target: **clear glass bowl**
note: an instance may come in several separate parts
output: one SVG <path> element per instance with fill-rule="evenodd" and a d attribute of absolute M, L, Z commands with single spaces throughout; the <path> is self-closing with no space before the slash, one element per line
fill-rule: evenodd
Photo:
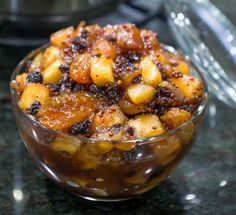
<path fill-rule="evenodd" d="M 27 114 L 18 107 L 18 98 L 15 91 L 11 88 L 11 94 L 13 110 L 20 134 L 27 148 L 40 169 L 50 178 L 57 183 L 74 194 L 91 200 L 110 201 L 115 201 L 124 200 L 147 191 L 156 186 L 173 172 L 178 164 L 190 149 L 195 139 L 199 124 L 204 114 L 206 108 L 208 97 L 206 85 L 201 72 L 196 65 L 190 62 L 191 73 L 204 82 L 204 88 L 205 98 L 200 105 L 197 111 L 191 118 L 191 119 L 177 128 L 160 135 L 149 138 L 126 141 L 103 141 L 77 136 L 73 136 L 57 131 L 50 130 L 41 125 L 35 118 Z M 28 60 L 32 59 L 41 49 L 36 49 L 23 59 L 15 69 L 10 80 L 14 80 L 17 75 L 24 71 L 25 66 Z M 169 51 L 175 51 L 170 47 L 165 47 Z"/>

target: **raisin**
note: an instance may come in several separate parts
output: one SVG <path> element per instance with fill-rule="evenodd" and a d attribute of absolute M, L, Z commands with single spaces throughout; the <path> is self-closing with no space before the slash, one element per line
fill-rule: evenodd
<path fill-rule="evenodd" d="M 135 77 L 132 81 L 132 83 L 137 83 L 141 82 L 142 78 L 142 75 L 140 73 L 139 75 Z"/>
<path fill-rule="evenodd" d="M 141 57 L 139 53 L 133 52 L 132 52 L 128 54 L 128 58 L 131 63 L 135 63 L 139 62 Z"/>
<path fill-rule="evenodd" d="M 115 134 L 119 133 L 122 127 L 123 127 L 122 124 L 118 123 L 113 125 L 112 125 L 109 130 L 111 132 L 114 134 Z"/>
<path fill-rule="evenodd" d="M 75 84 L 72 90 L 73 92 L 77 92 L 84 91 L 85 90 L 85 86 L 79 84 Z"/>
<path fill-rule="evenodd" d="M 59 85 L 54 83 L 51 83 L 48 85 L 50 90 L 52 91 L 50 92 L 55 92 L 59 91 L 60 87 Z"/>
<path fill-rule="evenodd" d="M 43 78 L 42 74 L 38 71 L 34 71 L 34 72 L 28 75 L 27 78 L 26 77 L 28 84 L 29 82 L 36 83 L 43 83 Z"/>
<path fill-rule="evenodd" d="M 71 128 L 70 131 L 71 134 L 73 135 L 84 134 L 88 134 L 90 133 L 91 123 L 89 120 L 85 120 L 83 121 L 78 123 L 74 123 Z"/>
<path fill-rule="evenodd" d="M 106 84 L 104 87 L 105 96 L 107 97 L 107 101 L 113 103 L 118 103 L 121 97 L 120 93 L 119 93 L 117 84 L 115 83 L 113 84 Z"/>
<path fill-rule="evenodd" d="M 115 61 L 114 68 L 114 73 L 116 78 L 119 78 L 123 76 L 128 73 L 133 72 L 135 69 L 134 65 L 131 63 L 130 63 L 128 59 L 123 56 L 118 56 Z"/>
<path fill-rule="evenodd" d="M 155 102 L 158 104 L 162 106 L 169 106 L 174 102 L 172 96 L 173 98 L 173 94 L 172 90 L 169 89 L 165 87 L 158 87 L 155 95 Z"/>
<path fill-rule="evenodd" d="M 89 93 L 95 97 L 98 97 L 96 98 L 100 99 L 104 97 L 104 93 L 101 88 L 94 84 L 90 84 L 88 88 L 89 88 L 88 91 L 91 92 Z"/>
<path fill-rule="evenodd" d="M 78 37 L 74 37 L 71 43 L 71 46 L 72 52 L 82 53 L 88 46 L 88 42 L 86 38 L 77 36 Z"/>
<path fill-rule="evenodd" d="M 63 73 L 68 73 L 69 71 L 69 66 L 66 64 L 62 64 L 59 66 L 59 70 Z"/>
<path fill-rule="evenodd" d="M 37 114 L 41 106 L 41 103 L 38 101 L 34 101 L 30 106 L 27 112 L 30 114 Z"/>
<path fill-rule="evenodd" d="M 133 127 L 129 126 L 127 129 L 127 133 L 131 136 L 134 136 L 134 131 Z"/>

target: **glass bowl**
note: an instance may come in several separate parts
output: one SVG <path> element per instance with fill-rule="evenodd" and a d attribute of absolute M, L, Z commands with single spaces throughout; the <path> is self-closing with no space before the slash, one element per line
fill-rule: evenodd
<path fill-rule="evenodd" d="M 199 124 L 204 114 L 208 99 L 207 88 L 201 72 L 198 67 L 189 61 L 191 73 L 200 79 L 204 85 L 204 92 L 205 96 L 198 109 L 189 120 L 177 128 L 160 135 L 149 138 L 124 141 L 101 141 L 94 139 L 71 135 L 48 129 L 39 123 L 37 119 L 21 110 L 18 105 L 18 98 L 15 91 L 11 88 L 11 95 L 13 110 L 20 134 L 28 150 L 38 166 L 47 176 L 67 190 L 77 195 L 90 200 L 111 201 L 117 201 L 126 199 L 145 192 L 156 186 L 173 172 L 179 163 L 189 150 L 194 142 L 198 130 Z M 23 72 L 28 60 L 32 59 L 43 47 L 33 51 L 20 62 L 12 74 L 11 81 L 15 79 L 17 75 Z M 174 49 L 166 46 L 165 49 L 173 53 Z"/>

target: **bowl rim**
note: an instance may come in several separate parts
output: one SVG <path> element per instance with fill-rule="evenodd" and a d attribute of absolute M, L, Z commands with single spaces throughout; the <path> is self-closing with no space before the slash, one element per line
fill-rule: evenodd
<path fill-rule="evenodd" d="M 174 134 L 183 128 L 187 126 L 198 119 L 199 117 L 203 115 L 206 109 L 208 102 L 208 88 L 205 79 L 203 75 L 202 68 L 198 66 L 195 62 L 191 61 L 188 56 L 182 54 L 181 51 L 176 51 L 176 49 L 171 46 L 161 44 L 165 51 L 172 53 L 178 53 L 182 55 L 189 64 L 197 73 L 201 80 L 203 84 L 204 97 L 199 106 L 196 112 L 186 122 L 175 128 L 158 135 L 144 138 L 133 139 L 129 140 L 105 140 L 87 137 L 80 135 L 75 136 L 58 130 L 48 129 L 38 121 L 36 117 L 28 114 L 18 106 L 18 100 L 15 90 L 10 86 L 11 101 L 12 101 L 20 112 L 29 120 L 34 124 L 38 126 L 42 129 L 49 132 L 54 132 L 58 134 L 62 134 L 68 136 L 72 136 L 85 143 L 100 143 L 102 142 L 116 144 L 134 143 L 139 144 L 149 143 L 161 140 L 165 138 Z M 49 43 L 47 43 L 33 50 L 26 55 L 17 65 L 14 69 L 11 76 L 10 81 L 10 85 L 16 76 L 22 72 L 22 69 L 27 61 L 33 58 L 37 54 L 49 46 Z"/>

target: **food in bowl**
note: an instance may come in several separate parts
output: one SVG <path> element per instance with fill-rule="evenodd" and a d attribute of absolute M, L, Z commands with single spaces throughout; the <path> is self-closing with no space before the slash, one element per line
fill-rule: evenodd
<path fill-rule="evenodd" d="M 24 62 L 24 70 L 21 64 L 15 73 L 11 82 L 13 102 L 19 129 L 23 139 L 29 150 L 36 159 L 41 169 L 52 178 L 74 193 L 89 198 L 110 200 L 126 198 L 149 190 L 169 175 L 191 145 L 199 119 L 203 112 L 201 106 L 205 106 L 206 98 L 206 90 L 202 77 L 196 72 L 196 76 L 192 74 L 191 69 L 195 68 L 181 55 L 175 51 L 168 50 L 158 41 L 156 33 L 146 30 L 140 30 L 133 24 L 108 25 L 104 27 L 97 25 L 86 26 L 80 23 L 77 28 L 69 27 L 52 34 L 50 38 L 50 44 L 46 47 L 37 51 Z"/>

